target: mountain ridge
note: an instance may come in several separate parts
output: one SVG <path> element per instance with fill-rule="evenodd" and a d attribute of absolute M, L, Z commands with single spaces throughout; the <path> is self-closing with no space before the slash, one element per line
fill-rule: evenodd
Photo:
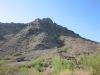
<path fill-rule="evenodd" d="M 45 18 L 41 19 L 38 18 L 33 21 L 25 24 L 23 23 L 0 23 L 0 54 L 0 59 L 7 55 L 10 55 L 16 52 L 20 52 L 20 56 L 22 56 L 26 57 L 31 60 L 32 59 L 36 56 L 36 55 L 34 55 L 32 56 L 33 51 L 35 54 L 37 52 L 37 54 L 38 55 L 42 56 L 46 56 L 41 53 L 41 52 L 46 51 L 47 48 L 49 50 L 46 52 L 50 53 L 51 57 L 53 53 L 52 52 L 54 52 L 56 57 L 57 55 L 58 57 L 59 53 L 60 53 L 64 54 L 64 51 L 66 56 L 67 55 L 72 55 L 77 56 L 79 54 L 86 53 L 92 53 L 96 51 L 97 51 L 99 43 L 91 40 L 87 39 L 84 38 L 72 31 L 55 23 L 49 18 Z M 27 54 L 29 56 L 26 56 Z M 51 50 L 51 53 L 50 51 Z M 26 52 L 26 55 L 25 54 Z"/>

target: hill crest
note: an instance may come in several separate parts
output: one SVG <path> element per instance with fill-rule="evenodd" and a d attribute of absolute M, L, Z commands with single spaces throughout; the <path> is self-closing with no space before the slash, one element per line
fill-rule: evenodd
<path fill-rule="evenodd" d="M 26 57 L 31 60 L 32 59 L 37 55 L 42 56 L 46 56 L 45 52 L 48 52 L 53 58 L 53 56 L 57 56 L 62 53 L 64 55 L 68 55 L 77 56 L 78 54 L 87 53 L 92 53 L 96 51 L 97 51 L 98 47 L 98 42 L 92 41 L 84 38 L 70 30 L 69 30 L 66 28 L 56 24 L 57 23 L 53 23 L 53 22 L 50 18 L 46 18 L 40 19 L 38 18 L 33 21 L 26 24 L 22 23 L 0 23 L 0 55 L 0 59 L 1 59 L 5 56 L 10 54 L 11 55 L 16 52 L 18 52 L 21 54 L 18 56 L 22 57 L 22 56 Z M 33 54 L 34 52 L 35 54 Z M 54 54 L 56 55 L 53 55 Z"/>

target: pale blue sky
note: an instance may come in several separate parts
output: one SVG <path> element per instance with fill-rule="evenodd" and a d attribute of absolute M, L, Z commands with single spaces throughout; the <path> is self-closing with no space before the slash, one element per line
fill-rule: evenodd
<path fill-rule="evenodd" d="M 83 37 L 89 39 L 100 42 L 100 0 L 0 0 L 0 22 L 13 22 L 17 23 L 18 22 L 23 23 L 27 23 L 34 20 L 34 19 L 38 18 L 42 19 L 43 18 L 49 17 L 50 18 L 55 22 L 58 24 L 68 28 L 69 29 L 74 31 L 74 32 L 79 34 Z"/>

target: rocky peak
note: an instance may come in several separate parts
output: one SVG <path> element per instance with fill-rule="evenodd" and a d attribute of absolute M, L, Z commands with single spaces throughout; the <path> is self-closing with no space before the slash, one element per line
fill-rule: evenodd
<path fill-rule="evenodd" d="M 28 24 L 35 24 L 46 23 L 53 24 L 53 22 L 50 18 L 46 18 L 40 19 L 38 18 L 33 21 Z"/>
<path fill-rule="evenodd" d="M 36 24 L 42 21 L 41 20 L 41 19 L 38 18 L 34 20 L 33 23 Z"/>
<path fill-rule="evenodd" d="M 43 18 L 42 21 L 44 23 L 48 22 L 49 24 L 53 24 L 53 21 L 49 18 Z"/>

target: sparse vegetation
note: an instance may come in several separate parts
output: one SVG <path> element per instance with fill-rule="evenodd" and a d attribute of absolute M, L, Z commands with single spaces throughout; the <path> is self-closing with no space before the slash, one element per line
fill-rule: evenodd
<path fill-rule="evenodd" d="M 23 65 L 17 66 L 19 65 L 14 65 L 10 66 L 11 64 L 10 65 L 1 61 L 0 62 L 0 75 L 16 75 L 14 74 L 20 75 L 18 74 L 24 75 L 22 74 L 27 75 L 32 75 L 34 74 L 39 75 L 43 74 L 41 75 L 58 75 L 58 74 L 61 75 L 99 75 L 100 73 L 100 68 L 99 70 L 100 64 L 100 59 L 99 61 L 100 57 L 100 54 L 96 55 L 98 54 L 92 54 L 88 55 L 81 55 L 77 58 L 77 62 L 80 64 L 85 66 L 85 68 L 83 69 L 76 69 L 75 66 L 76 65 L 75 61 L 62 59 L 63 58 L 58 57 L 51 59 L 53 58 L 46 58 L 38 57 L 34 59 L 34 60 L 29 63 Z M 46 68 L 49 67 L 50 67 L 51 64 L 52 68 L 51 73 L 49 71 L 49 74 L 48 73 L 46 74 L 45 73 Z M 10 56 L 6 56 L 6 60 L 7 58 L 8 57 Z"/>
<path fill-rule="evenodd" d="M 7 55 L 2 59 L 7 60 L 9 60 L 13 57 L 11 55 Z"/>
<path fill-rule="evenodd" d="M 26 47 L 26 50 L 30 49 L 30 46 L 28 44 Z"/>
<path fill-rule="evenodd" d="M 46 66 L 49 66 L 48 62 L 50 62 L 50 60 L 44 58 L 38 57 L 40 58 L 37 58 L 29 64 L 25 65 L 26 68 L 33 68 L 37 71 L 40 72 L 44 71 Z"/>
<path fill-rule="evenodd" d="M 54 73 L 58 73 L 66 69 L 73 70 L 74 70 L 75 66 L 75 63 L 71 60 L 66 60 L 59 57 L 55 58 L 53 60 L 53 69 L 54 67 L 53 71 Z"/>
<path fill-rule="evenodd" d="M 67 52 L 65 48 L 59 48 L 58 52 L 61 53 L 63 52 Z"/>
<path fill-rule="evenodd" d="M 12 54 L 12 56 L 16 56 L 20 55 L 20 52 L 16 52 Z"/>
<path fill-rule="evenodd" d="M 24 50 L 24 52 L 28 52 L 30 50 Z"/>
<path fill-rule="evenodd" d="M 6 55 L 3 59 L 5 60 L 9 60 L 16 56 L 20 55 L 20 52 L 16 52 L 10 55 Z"/>
<path fill-rule="evenodd" d="M 81 64 L 82 64 L 89 69 L 92 73 L 92 75 L 100 75 L 100 67 L 99 69 L 100 65 L 100 54 L 94 53 L 96 54 L 91 54 L 88 56 L 82 55 L 78 58 L 78 62 Z"/>
<path fill-rule="evenodd" d="M 12 65 L 8 64 L 3 61 L 2 60 L 0 64 L 3 64 L 1 65 L 0 66 L 0 75 L 15 75 L 18 74 L 16 75 L 20 74 L 17 72 L 19 72 L 19 68 L 21 68 L 17 65 Z"/>

